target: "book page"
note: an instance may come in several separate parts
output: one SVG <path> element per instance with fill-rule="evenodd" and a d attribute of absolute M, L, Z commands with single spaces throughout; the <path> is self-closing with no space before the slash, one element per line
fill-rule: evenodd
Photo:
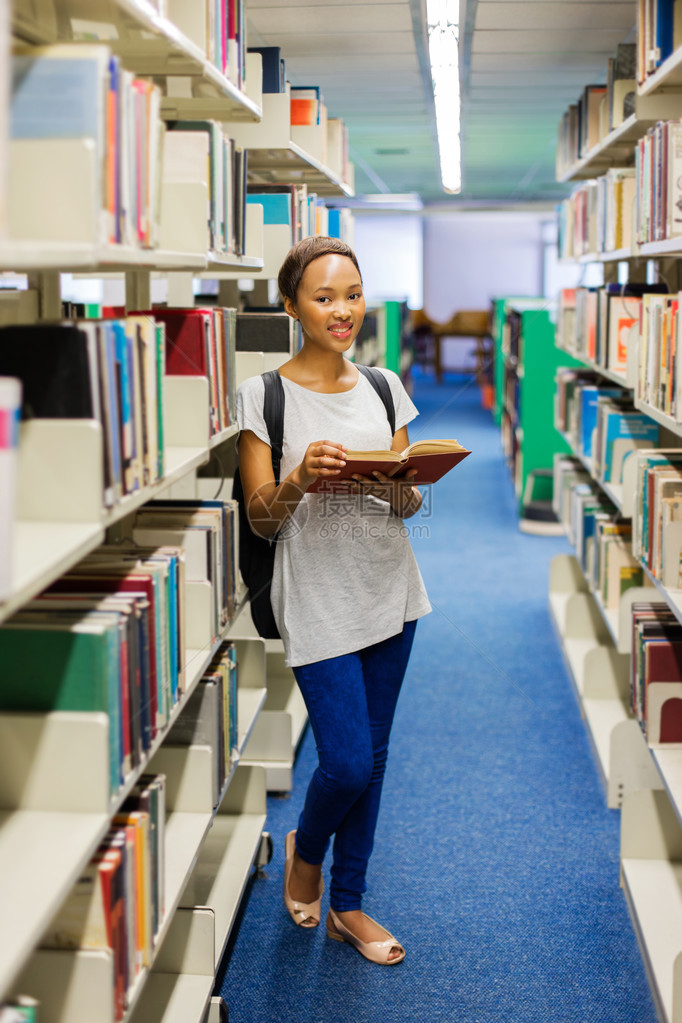
<path fill-rule="evenodd" d="M 411 444 L 403 451 L 403 455 L 407 456 L 427 454 L 441 453 L 466 450 L 457 440 L 451 439 L 427 439 L 420 441 L 416 441 Z"/>

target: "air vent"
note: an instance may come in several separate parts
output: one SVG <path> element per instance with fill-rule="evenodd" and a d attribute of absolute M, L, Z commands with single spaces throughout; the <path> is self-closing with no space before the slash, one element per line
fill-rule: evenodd
<path fill-rule="evenodd" d="M 410 149 L 406 148 L 380 148 L 375 150 L 375 155 L 388 156 L 400 156 L 407 155 Z"/>

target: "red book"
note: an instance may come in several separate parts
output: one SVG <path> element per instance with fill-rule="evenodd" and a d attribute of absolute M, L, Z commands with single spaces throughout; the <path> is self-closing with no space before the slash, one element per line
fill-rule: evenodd
<path fill-rule="evenodd" d="M 166 375 L 190 375 L 209 376 L 210 368 L 210 313 L 204 310 L 196 309 L 156 308 L 152 310 L 136 311 L 130 315 L 141 316 L 151 316 L 156 320 L 165 324 L 166 350 Z"/>
<path fill-rule="evenodd" d="M 644 645 L 644 663 L 645 682 L 644 715 L 646 720 L 648 713 L 646 691 L 652 682 L 682 682 L 682 641 L 672 641 L 665 639 L 649 639 Z"/>
<path fill-rule="evenodd" d="M 303 98 L 299 99 L 293 97 L 290 102 L 291 106 L 290 115 L 290 121 L 291 125 L 314 125 L 318 123 L 318 100 L 313 98 L 307 99 Z"/>
<path fill-rule="evenodd" d="M 157 715 L 158 704 L 157 691 L 157 670 L 155 632 L 155 606 L 154 583 L 152 576 L 141 572 L 115 573 L 107 574 L 105 569 L 98 566 L 98 573 L 78 573 L 76 571 L 57 580 L 51 587 L 52 592 L 140 593 L 146 597 L 149 603 L 149 642 L 148 646 L 150 687 L 149 698 L 149 711 L 150 739 L 158 732 Z M 148 748 L 149 742 L 143 742 L 143 748 Z"/>
<path fill-rule="evenodd" d="M 336 490 L 339 483 L 343 483 L 342 489 L 347 489 L 347 481 L 352 480 L 353 475 L 371 476 L 373 471 L 379 471 L 386 475 L 402 476 L 411 469 L 417 469 L 417 474 L 412 481 L 414 485 L 435 483 L 471 453 L 455 440 L 426 440 L 414 442 L 401 452 L 385 450 L 381 451 L 362 451 L 348 450 L 346 464 L 335 477 L 319 478 L 312 486 L 308 488 L 308 492 L 329 491 Z"/>

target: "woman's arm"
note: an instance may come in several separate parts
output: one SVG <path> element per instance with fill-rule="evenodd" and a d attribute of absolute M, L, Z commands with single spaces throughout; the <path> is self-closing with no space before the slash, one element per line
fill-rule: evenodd
<path fill-rule="evenodd" d="M 394 479 L 387 475 L 377 472 L 373 473 L 374 479 L 357 475 L 353 479 L 366 486 L 367 492 L 389 502 L 395 514 L 404 519 L 411 517 L 422 507 L 422 496 L 419 490 L 412 486 L 411 480 L 416 474 L 417 470 L 411 470 L 402 477 Z M 399 429 L 394 435 L 391 447 L 394 451 L 402 452 L 409 444 L 407 425 Z M 400 472 L 399 465 L 395 471 Z"/>
<path fill-rule="evenodd" d="M 274 536 L 294 513 L 307 489 L 319 478 L 333 478 L 345 463 L 345 448 L 335 442 L 323 440 L 310 444 L 301 463 L 277 486 L 273 475 L 271 448 L 249 430 L 242 430 L 239 436 L 238 447 L 240 475 L 244 492 L 248 517 L 253 531 L 264 538 Z"/>

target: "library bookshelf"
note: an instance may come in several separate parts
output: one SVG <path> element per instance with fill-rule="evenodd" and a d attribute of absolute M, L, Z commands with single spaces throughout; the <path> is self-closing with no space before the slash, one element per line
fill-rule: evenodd
<path fill-rule="evenodd" d="M 0 1001 L 20 992 L 38 997 L 44 1023 L 78 1020 L 114 1023 L 112 955 L 102 950 L 65 951 L 39 947 L 45 930 L 110 828 L 111 820 L 144 772 L 166 775 L 165 910 L 150 964 L 140 972 L 128 997 L 124 1023 L 215 1023 L 219 1010 L 212 997 L 216 969 L 226 947 L 254 863 L 265 863 L 266 790 L 289 791 L 295 754 L 308 718 L 280 641 L 263 641 L 254 630 L 244 589 L 229 622 L 214 636 L 206 586 L 187 582 L 185 690 L 141 762 L 112 796 L 110 789 L 108 716 L 101 713 L 0 713 L 0 859 L 5 867 L 0 884 Z M 218 120 L 239 146 L 242 131 L 251 182 L 305 183 L 324 196 L 352 195 L 352 167 L 329 167 L 319 129 L 307 131 L 290 126 L 287 96 L 262 96 L 260 55 L 248 54 L 242 81 L 221 73 L 207 51 L 205 1 L 93 0 L 86 12 L 68 0 L 42 5 L 0 0 L 0 65 L 8 66 L 8 27 L 17 40 L 34 45 L 98 40 L 120 58 L 122 67 L 161 86 L 161 119 Z M 209 381 L 204 377 L 167 377 L 163 379 L 165 456 L 163 477 L 107 506 L 103 501 L 102 432 L 95 420 L 32 420 L 21 425 L 15 555 L 10 595 L 0 606 L 2 622 L 104 542 L 126 538 L 135 513 L 156 497 L 214 496 L 216 480 L 201 474 L 212 458 L 234 459 L 235 426 L 211 435 Z M 40 194 L 48 224 L 42 236 L 11 234 L 0 221 L 0 270 L 28 275 L 29 290 L 0 303 L 0 324 L 61 318 L 60 272 L 125 277 L 126 309 L 151 308 L 151 279 L 161 274 L 168 280 L 168 305 L 194 305 L 194 278 L 273 277 L 292 239 L 276 239 L 263 222 L 263 206 L 247 205 L 244 256 L 212 248 L 206 226 L 207 188 L 204 180 L 162 183 L 158 246 L 145 248 L 107 242 L 69 179 L 93 182 L 89 158 L 75 148 L 61 174 L 66 189 L 59 201 L 72 208 L 76 236 L 60 233 L 60 222 L 48 209 L 55 193 Z M 167 740 L 222 641 L 234 641 L 238 651 L 237 748 L 216 806 L 212 789 L 216 751 L 208 745 L 174 746 Z M 236 352 L 236 381 L 279 365 L 287 355 Z M 6 131 L 6 94 L 0 82 L 0 131 Z M 12 174 L 0 176 L 12 200 Z M 48 143 L 41 152 L 48 165 L 53 154 Z"/>
<path fill-rule="evenodd" d="M 621 808 L 620 880 L 631 915 L 659 1017 L 669 1023 L 682 1022 L 682 747 L 648 744 L 632 712 L 628 681 L 632 654 L 631 605 L 638 601 L 663 600 L 682 623 L 682 590 L 668 589 L 643 565 L 646 585 L 624 591 L 617 611 L 605 609 L 598 593 L 592 591 L 576 556 L 560 555 L 552 561 L 549 590 L 550 609 L 606 789 L 608 806 Z M 678 118 L 682 113 L 682 51 L 680 47 L 637 87 L 636 112 L 560 178 L 564 181 L 585 179 L 604 173 L 610 167 L 634 165 L 634 145 L 655 122 Z M 639 245 L 635 243 L 618 251 L 593 253 L 576 258 L 579 263 L 602 262 L 605 282 L 616 282 L 615 263 L 628 261 L 632 280 L 642 280 L 645 260 L 657 260 L 661 279 L 678 283 L 682 239 L 675 237 Z M 637 396 L 639 338 L 628 344 L 627 372 L 611 372 L 578 354 L 582 365 L 629 392 L 634 407 L 663 427 L 659 447 L 682 447 L 682 423 Z M 607 484 L 596 475 L 591 460 L 583 457 L 565 437 L 572 453 L 613 503 L 624 520 L 637 515 L 635 466 L 632 458 L 620 484 Z"/>
<path fill-rule="evenodd" d="M 547 299 L 498 299 L 495 319 L 497 336 L 495 343 L 496 411 L 501 426 L 503 446 L 514 484 L 515 496 L 521 510 L 527 483 L 533 471 L 551 465 L 554 452 L 566 450 L 565 441 L 553 425 L 552 382 L 558 365 L 572 365 L 575 361 L 556 347 L 553 322 Z"/>

